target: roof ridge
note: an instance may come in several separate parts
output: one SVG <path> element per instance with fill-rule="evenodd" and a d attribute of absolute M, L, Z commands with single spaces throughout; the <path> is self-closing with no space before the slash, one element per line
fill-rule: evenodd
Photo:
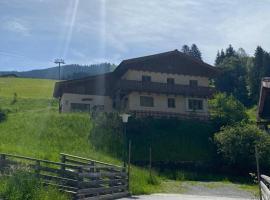
<path fill-rule="evenodd" d="M 133 58 L 123 60 L 122 62 L 129 63 L 134 61 L 143 60 L 151 58 L 156 57 L 163 55 L 168 55 L 172 53 L 180 52 L 179 50 L 175 49 L 176 50 L 168 51 L 164 52 L 150 55 L 144 56 Z"/>
<path fill-rule="evenodd" d="M 68 80 L 59 81 L 58 83 L 66 83 L 80 81 L 89 80 L 95 78 L 104 76 L 113 75 L 113 72 L 107 72 L 105 73 L 99 74 L 87 76 L 86 77 L 74 79 Z"/>

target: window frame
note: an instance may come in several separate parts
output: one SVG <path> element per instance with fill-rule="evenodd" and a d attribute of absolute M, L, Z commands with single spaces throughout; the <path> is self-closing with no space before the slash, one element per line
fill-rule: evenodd
<path fill-rule="evenodd" d="M 175 79 L 174 78 L 167 78 L 167 85 L 175 85 Z M 169 80 L 171 80 L 169 81 Z M 171 81 L 171 82 L 170 81 Z"/>
<path fill-rule="evenodd" d="M 141 79 L 142 77 L 141 81 L 144 83 L 147 82 L 145 83 L 150 82 L 153 80 L 151 80 L 151 76 L 147 75 L 142 75 L 142 76 Z"/>
<path fill-rule="evenodd" d="M 86 103 L 81 103 L 71 102 L 70 104 L 70 108 L 71 112 L 90 112 L 91 110 L 91 105 Z M 84 105 L 85 109 L 82 109 L 78 107 L 80 106 L 83 107 Z M 74 108 L 74 106 L 76 107 L 78 108 Z"/>
<path fill-rule="evenodd" d="M 170 108 L 176 108 L 175 99 L 176 98 L 168 98 L 167 101 L 167 107 Z"/>
<path fill-rule="evenodd" d="M 140 96 L 140 106 L 143 107 L 154 107 L 154 97 L 150 96 Z M 150 103 L 145 103 L 146 98 L 147 99 L 149 100 L 150 98 L 152 102 Z"/>
<path fill-rule="evenodd" d="M 189 86 L 192 87 L 198 87 L 198 80 L 189 80 Z"/>
<path fill-rule="evenodd" d="M 187 109 L 188 111 L 203 112 L 205 111 L 204 103 L 204 99 L 196 98 L 187 98 L 187 103 L 186 101 L 187 105 Z M 190 108 L 190 101 L 201 102 L 201 109 L 199 108 L 197 108 L 193 109 L 195 108 Z M 197 106 L 200 107 L 199 103 Z"/>

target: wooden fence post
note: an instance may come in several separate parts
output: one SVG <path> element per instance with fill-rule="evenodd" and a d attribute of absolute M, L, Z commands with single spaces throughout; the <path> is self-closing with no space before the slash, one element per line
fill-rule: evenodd
<path fill-rule="evenodd" d="M 261 185 L 260 170 L 259 165 L 259 158 L 257 146 L 255 146 L 255 156 L 256 160 L 257 174 L 258 183 L 259 191 L 260 200 L 262 200 L 262 196 Z"/>
<path fill-rule="evenodd" d="M 38 159 L 36 162 L 35 169 L 35 173 L 37 178 L 39 178 L 40 170 L 40 162 Z"/>
<path fill-rule="evenodd" d="M 77 182 L 78 180 L 77 185 L 78 190 L 82 188 L 83 188 L 83 179 L 84 179 L 81 175 L 82 171 L 83 173 L 83 168 L 81 167 L 79 167 L 77 173 Z M 85 197 L 83 196 L 79 196 L 79 199 L 83 199 Z M 79 195 L 78 191 L 76 191 L 76 195 Z"/>
<path fill-rule="evenodd" d="M 131 162 L 131 140 L 129 140 L 129 145 L 128 160 L 128 192 L 130 188 L 130 176 Z"/>
<path fill-rule="evenodd" d="M 152 150 L 150 145 L 149 150 L 149 173 L 151 179 L 152 177 Z"/>
<path fill-rule="evenodd" d="M 61 163 L 65 164 L 66 160 L 66 156 L 65 155 L 61 155 Z M 65 165 L 61 165 L 61 170 L 65 171 L 63 170 L 65 170 Z"/>
<path fill-rule="evenodd" d="M 3 166 L 4 168 L 6 157 L 4 154 L 0 154 L 0 171 Z"/>

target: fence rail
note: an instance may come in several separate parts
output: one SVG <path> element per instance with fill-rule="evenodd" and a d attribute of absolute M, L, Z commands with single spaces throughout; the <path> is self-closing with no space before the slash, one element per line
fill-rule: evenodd
<path fill-rule="evenodd" d="M 262 198 L 264 200 L 270 200 L 270 177 L 269 177 L 265 175 L 261 175 L 261 179 L 260 183 Z"/>
<path fill-rule="evenodd" d="M 33 174 L 40 179 L 43 184 L 54 186 L 71 195 L 75 199 L 84 199 L 88 200 L 97 199 L 114 199 L 126 196 L 128 195 L 128 174 L 123 167 L 86 158 L 62 153 L 60 154 L 61 162 L 57 162 L 29 157 L 24 156 L 0 153 L 0 170 L 5 171 L 14 168 L 13 166 L 18 167 L 27 166 L 29 172 Z"/>

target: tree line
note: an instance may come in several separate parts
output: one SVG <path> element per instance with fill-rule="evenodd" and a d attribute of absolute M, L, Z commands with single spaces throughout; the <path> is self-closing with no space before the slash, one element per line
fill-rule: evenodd
<path fill-rule="evenodd" d="M 251 106 L 257 104 L 259 97 L 261 81 L 262 77 L 270 77 L 270 53 L 265 50 L 259 46 L 255 49 L 255 52 L 253 56 L 248 55 L 242 47 L 237 50 L 235 50 L 231 44 L 225 50 L 221 49 L 217 54 L 215 61 L 215 66 L 220 69 L 221 72 L 219 76 L 214 79 L 214 84 L 217 90 L 221 92 L 225 92 L 232 95 L 236 98 L 242 103 L 246 106 Z M 185 44 L 182 48 L 182 52 L 192 56 L 202 61 L 202 55 L 198 47 L 194 43 L 190 48 Z"/>

